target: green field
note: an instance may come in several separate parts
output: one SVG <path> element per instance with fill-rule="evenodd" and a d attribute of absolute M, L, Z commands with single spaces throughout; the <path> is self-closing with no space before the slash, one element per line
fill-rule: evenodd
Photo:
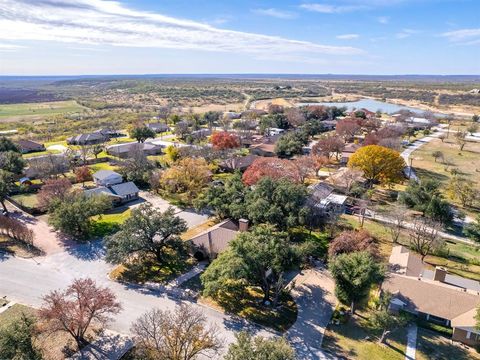
<path fill-rule="evenodd" d="M 0 105 L 0 119 L 11 118 L 16 121 L 21 117 L 34 117 L 44 115 L 49 115 L 58 114 L 83 110 L 84 108 L 75 101 L 71 100 L 72 101 L 58 101 L 54 102 L 32 103 L 14 104 Z"/>

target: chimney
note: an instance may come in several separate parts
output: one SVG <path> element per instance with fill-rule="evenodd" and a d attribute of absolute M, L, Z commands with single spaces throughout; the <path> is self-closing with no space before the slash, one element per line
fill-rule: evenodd
<path fill-rule="evenodd" d="M 239 219 L 239 230 L 240 232 L 244 232 L 248 231 L 249 227 L 249 221 L 245 219 Z"/>
<path fill-rule="evenodd" d="M 447 273 L 447 271 L 445 268 L 436 266 L 434 273 L 434 277 L 433 279 L 434 281 L 445 282 L 445 278 Z"/>

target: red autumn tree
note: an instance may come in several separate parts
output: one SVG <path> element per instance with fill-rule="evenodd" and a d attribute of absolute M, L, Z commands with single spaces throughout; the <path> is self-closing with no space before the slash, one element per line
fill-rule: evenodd
<path fill-rule="evenodd" d="M 217 132 L 212 135 L 210 140 L 214 148 L 218 150 L 222 150 L 236 148 L 240 146 L 239 138 L 235 135 L 225 131 L 221 131 L 223 132 Z"/>
<path fill-rule="evenodd" d="M 322 155 L 328 158 L 334 153 L 338 161 L 338 159 L 345 146 L 344 141 L 338 136 L 327 136 L 322 138 L 314 145 L 312 149 L 312 153 L 316 155 Z"/>
<path fill-rule="evenodd" d="M 39 318 L 44 321 L 47 329 L 52 332 L 66 332 L 74 338 L 79 348 L 81 348 L 87 344 L 85 337 L 86 332 L 92 325 L 103 326 L 110 320 L 110 316 L 119 313 L 121 309 L 120 303 L 116 301 L 116 297 L 112 291 L 108 288 L 98 286 L 93 279 L 75 279 L 71 285 L 65 290 L 55 290 L 51 292 L 43 298 L 44 302 L 42 307 L 39 311 Z"/>
<path fill-rule="evenodd" d="M 85 182 L 88 181 L 92 180 L 92 173 L 91 169 L 87 166 L 82 166 L 74 169 L 74 173 L 76 178 L 76 180 L 79 184 L 81 182 L 84 187 Z"/>
<path fill-rule="evenodd" d="M 354 231 L 345 231 L 341 233 L 330 243 L 328 252 L 330 258 L 345 253 L 350 253 L 360 251 L 367 251 L 371 253 L 375 258 L 378 254 L 378 245 L 376 241 L 370 234 L 370 233 L 364 230 L 357 231 L 353 230 Z"/>
<path fill-rule="evenodd" d="M 285 178 L 295 183 L 301 183 L 302 179 L 298 169 L 294 162 L 289 160 L 276 158 L 270 158 L 262 157 L 255 160 L 247 169 L 243 175 L 243 182 L 247 185 L 255 185 L 262 177 L 269 177 L 273 179 Z"/>
<path fill-rule="evenodd" d="M 336 127 L 336 132 L 337 134 L 345 139 L 350 139 L 354 137 L 360 130 L 361 128 L 357 120 L 356 119 L 352 119 L 346 118 L 347 119 L 340 120 L 337 122 Z"/>
<path fill-rule="evenodd" d="M 42 209 L 47 210 L 53 202 L 57 201 L 61 201 L 65 199 L 69 192 L 71 191 L 72 185 L 68 179 L 64 178 L 57 179 L 51 179 L 47 180 L 41 188 L 37 195 L 38 202 L 38 206 Z"/>

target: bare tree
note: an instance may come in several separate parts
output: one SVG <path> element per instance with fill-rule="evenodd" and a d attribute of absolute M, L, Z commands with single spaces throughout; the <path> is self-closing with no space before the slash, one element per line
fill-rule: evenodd
<path fill-rule="evenodd" d="M 388 228 L 392 241 L 394 244 L 398 243 L 398 240 L 401 234 L 401 232 L 405 225 L 407 219 L 407 215 L 408 209 L 403 205 L 397 204 L 388 214 L 391 220 L 388 224 Z"/>
<path fill-rule="evenodd" d="M 443 243 L 442 239 L 440 238 L 438 233 L 440 228 L 441 228 L 441 224 L 424 217 L 419 217 L 413 222 L 413 226 L 410 232 L 410 243 L 416 252 L 420 254 L 423 262 L 425 257 L 433 252 L 434 250 L 439 248 Z"/>
<path fill-rule="evenodd" d="M 48 332 L 66 332 L 74 338 L 79 348 L 83 347 L 88 343 L 85 337 L 87 331 L 93 324 L 103 326 L 110 320 L 110 316 L 116 314 L 121 310 L 121 306 L 116 300 L 114 293 L 108 288 L 99 287 L 92 279 L 87 278 L 85 279 L 75 279 L 71 285 L 65 290 L 55 290 L 46 295 L 43 299 L 44 303 L 42 307 L 39 311 L 39 318 L 44 321 Z"/>
<path fill-rule="evenodd" d="M 465 144 L 466 146 L 467 141 L 466 136 L 467 136 L 467 132 L 465 131 L 460 131 L 460 130 L 455 133 L 455 140 L 456 142 L 459 146 L 460 147 L 460 151 L 463 151 Z"/>
<path fill-rule="evenodd" d="M 131 329 L 135 337 L 137 345 L 137 350 L 142 359 L 194 360 L 201 356 L 209 357 L 218 353 L 222 346 L 216 327 L 207 325 L 206 318 L 201 311 L 190 305 L 182 304 L 174 311 L 166 311 L 158 309 L 152 309 L 144 314 L 134 322 Z"/>
<path fill-rule="evenodd" d="M 287 118 L 288 123 L 293 127 L 297 127 L 302 125 L 305 123 L 306 119 L 305 120 L 305 115 L 300 109 L 296 108 L 287 108 L 289 109 L 285 110 L 285 114 Z"/>

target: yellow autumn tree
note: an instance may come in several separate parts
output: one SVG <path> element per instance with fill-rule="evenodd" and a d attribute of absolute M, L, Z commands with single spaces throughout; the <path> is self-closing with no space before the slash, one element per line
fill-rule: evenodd
<path fill-rule="evenodd" d="M 349 167 L 358 169 L 363 171 L 365 179 L 366 179 L 372 184 L 376 183 L 389 184 L 397 182 L 401 180 L 403 176 L 403 170 L 406 165 L 403 159 L 397 151 L 377 145 L 369 145 L 361 148 L 354 153 L 349 160 L 348 165 Z"/>

